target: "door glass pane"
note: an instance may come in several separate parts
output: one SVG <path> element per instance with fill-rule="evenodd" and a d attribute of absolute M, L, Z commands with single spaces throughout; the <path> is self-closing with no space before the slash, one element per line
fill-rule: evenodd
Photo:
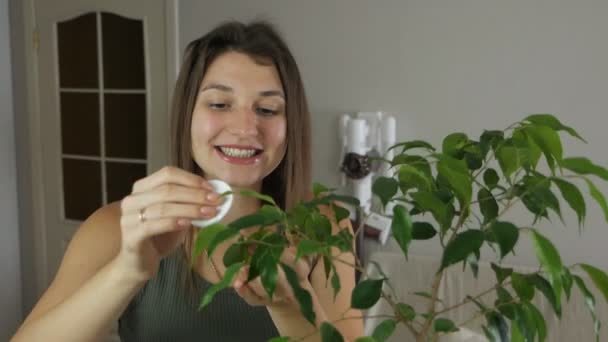
<path fill-rule="evenodd" d="M 101 182 L 101 167 L 100 162 L 96 161 L 71 159 L 69 158 L 63 158 L 63 181 L 65 218 L 75 220 L 84 220 L 102 205 Z"/>
<path fill-rule="evenodd" d="M 146 98 L 145 94 L 105 94 L 105 134 L 106 156 L 113 157 L 139 159 L 146 159 Z"/>
<path fill-rule="evenodd" d="M 62 150 L 63 154 L 71 154 L 93 156 L 100 156 L 99 104 L 99 95 L 95 93 L 83 93 L 61 92 L 60 99 Z"/>
<path fill-rule="evenodd" d="M 140 20 L 135 20 L 123 17 L 110 13 L 102 13 L 102 43 L 103 59 L 104 87 L 111 89 L 145 89 L 144 47 L 143 34 L 143 22 Z"/>
<path fill-rule="evenodd" d="M 97 33 L 96 13 L 89 13 L 67 21 L 57 23 L 57 34 L 59 65 L 59 71 L 60 87 L 65 88 L 98 88 L 98 82 Z"/>
<path fill-rule="evenodd" d="M 126 163 L 116 162 L 106 162 L 107 190 L 107 195 L 108 203 L 120 200 L 131 193 L 133 184 L 136 181 L 146 176 L 147 172 L 145 164 Z"/>

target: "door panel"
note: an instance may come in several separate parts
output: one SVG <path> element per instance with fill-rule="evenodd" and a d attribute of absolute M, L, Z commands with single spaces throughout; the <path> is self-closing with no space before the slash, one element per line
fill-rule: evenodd
<path fill-rule="evenodd" d="M 47 281 L 53 278 L 68 242 L 79 224 L 97 208 L 110 202 L 119 200 L 130 192 L 132 182 L 168 164 L 169 140 L 167 106 L 166 33 L 165 0 L 146 1 L 36 0 L 34 4 L 35 19 L 39 40 L 37 61 L 39 105 L 40 149 L 42 155 L 44 230 Z"/>

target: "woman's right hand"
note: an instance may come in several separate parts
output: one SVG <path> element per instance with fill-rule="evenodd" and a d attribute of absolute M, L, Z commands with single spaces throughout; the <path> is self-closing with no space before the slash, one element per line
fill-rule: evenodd
<path fill-rule="evenodd" d="M 222 201 L 205 179 L 199 176 L 175 167 L 164 167 L 164 168 L 134 183 L 132 193 L 121 201 L 121 248 L 117 258 L 118 264 L 126 268 L 127 272 L 142 281 L 147 281 L 156 274 L 161 259 L 171 253 L 184 241 L 184 237 L 190 230 L 192 220 L 213 217 L 217 212 L 216 208 Z"/>

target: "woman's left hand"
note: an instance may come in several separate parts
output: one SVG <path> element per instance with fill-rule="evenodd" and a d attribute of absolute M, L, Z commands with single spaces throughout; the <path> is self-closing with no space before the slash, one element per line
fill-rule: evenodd
<path fill-rule="evenodd" d="M 279 264 L 277 272 L 276 286 L 272 298 L 269 298 L 268 294 L 263 286 L 259 276 L 247 282 L 249 270 L 249 266 L 243 267 L 235 278 L 233 286 L 236 291 L 249 305 L 256 306 L 289 306 L 297 303 L 292 289 L 281 266 Z M 311 265 L 307 262 L 308 258 L 302 257 L 295 261 L 296 251 L 295 247 L 289 247 L 284 250 L 279 261 L 289 266 L 296 272 L 299 281 L 301 285 L 306 283 L 311 270 Z"/>

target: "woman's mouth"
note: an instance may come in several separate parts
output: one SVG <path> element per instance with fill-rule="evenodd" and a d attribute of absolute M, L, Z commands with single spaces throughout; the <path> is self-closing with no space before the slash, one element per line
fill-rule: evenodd
<path fill-rule="evenodd" d="M 258 161 L 263 151 L 262 149 L 258 149 L 251 147 L 224 146 L 215 146 L 215 149 L 220 157 L 224 160 L 230 163 L 243 165 L 244 164 L 252 164 Z"/>

